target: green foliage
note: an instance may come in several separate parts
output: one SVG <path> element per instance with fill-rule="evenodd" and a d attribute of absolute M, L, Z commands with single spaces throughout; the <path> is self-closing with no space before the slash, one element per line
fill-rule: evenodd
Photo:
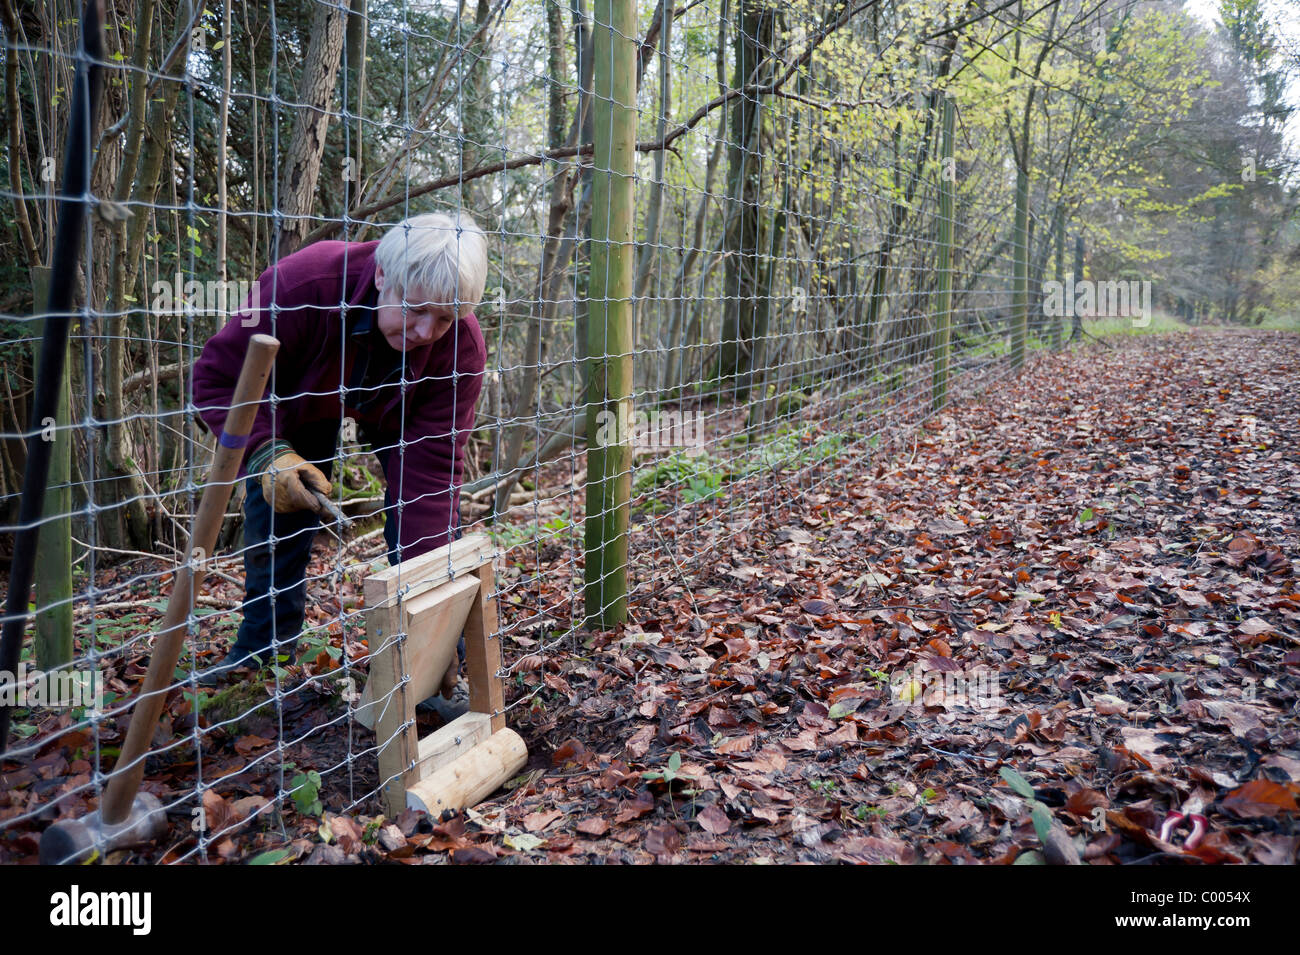
<path fill-rule="evenodd" d="M 677 452 L 655 462 L 652 467 L 639 471 L 635 478 L 633 488 L 635 495 L 647 494 L 657 488 L 680 488 L 683 503 L 692 503 L 718 496 L 724 481 L 729 475 L 721 463 L 704 454 L 689 455 L 683 452 Z M 657 503 L 651 500 L 644 507 Z"/>
<path fill-rule="evenodd" d="M 564 509 L 561 514 L 545 521 L 540 524 L 540 529 L 550 532 L 548 536 L 557 536 L 569 530 L 572 526 L 572 521 L 568 509 Z"/>
<path fill-rule="evenodd" d="M 148 620 L 140 613 L 129 613 L 115 618 L 101 618 L 96 621 L 95 632 L 95 640 L 99 649 L 117 647 L 149 625 Z M 89 648 L 83 648 L 83 653 Z"/>
<path fill-rule="evenodd" d="M 678 777 L 681 765 L 681 756 L 679 752 L 673 751 L 662 770 L 642 772 L 642 778 L 648 781 L 660 780 L 669 785 Z"/>
<path fill-rule="evenodd" d="M 530 523 L 509 524 L 495 523 L 484 528 L 498 550 L 505 551 L 510 551 L 522 544 L 536 539 L 535 527 Z"/>
<path fill-rule="evenodd" d="M 763 443 L 751 454 L 741 473 L 746 475 L 785 468 L 796 468 L 823 463 L 833 459 L 840 454 L 846 442 L 855 436 L 847 433 L 834 433 L 813 437 L 809 431 L 781 428 L 772 440 Z"/>
<path fill-rule="evenodd" d="M 518 523 L 495 523 L 484 528 L 499 550 L 510 551 L 524 544 L 561 537 L 571 530 L 573 525 L 569 509 L 563 509 L 560 514 L 539 522 L 525 521 Z"/>
<path fill-rule="evenodd" d="M 207 697 L 202 706 L 203 711 L 211 725 L 230 723 L 234 730 L 238 730 L 242 722 L 268 704 L 271 699 L 263 683 L 256 679 L 249 679 L 232 683 Z M 188 671 L 183 678 L 188 680 Z"/>
<path fill-rule="evenodd" d="M 1031 819 L 1040 842 L 1046 845 L 1049 834 L 1056 825 L 1051 809 L 1036 798 L 1036 794 L 1031 784 L 1013 768 L 1004 765 L 999 771 L 1000 776 L 1014 792 L 1026 799 L 1029 804 Z M 1031 853 L 1025 853 L 1018 857 L 1015 864 L 1043 864 L 1042 856 L 1035 851 Z"/>
<path fill-rule="evenodd" d="M 304 773 L 297 773 L 290 782 L 290 792 L 297 810 L 304 815 L 319 816 L 323 810 L 319 795 L 322 782 L 320 774 L 314 770 L 310 770 Z"/>
<path fill-rule="evenodd" d="M 717 472 L 709 472 L 702 475 L 695 475 L 688 478 L 686 484 L 682 490 L 682 498 L 685 503 L 692 503 L 718 496 L 722 483 L 722 475 Z"/>
<path fill-rule="evenodd" d="M 33 335 L 34 330 L 30 324 L 4 320 L 0 320 L 0 360 L 10 369 L 23 368 L 33 361 L 33 350 L 30 340 Z M 17 280 L 19 285 L 26 284 L 26 278 Z M 0 269 L 0 276 L 9 270 Z M 1 287 L 15 287 L 11 285 Z"/>
<path fill-rule="evenodd" d="M 303 634 L 300 645 L 301 649 L 300 658 L 305 662 L 314 661 L 323 652 L 327 654 L 331 660 L 338 662 L 342 658 L 342 648 L 334 645 L 328 633 L 321 629 L 313 629 L 309 632 Z"/>
<path fill-rule="evenodd" d="M 1088 334 L 1096 338 L 1136 336 L 1187 332 L 1188 326 L 1165 313 L 1153 310 L 1150 323 L 1146 325 L 1135 324 L 1133 318 L 1117 317 L 1086 319 L 1083 324 Z"/>
<path fill-rule="evenodd" d="M 1015 793 L 1027 799 L 1034 799 L 1036 794 L 1033 788 L 1017 771 L 1010 767 L 1005 766 L 1000 768 L 999 775 Z"/>
<path fill-rule="evenodd" d="M 293 850 L 286 848 L 279 848 L 266 851 L 256 856 L 247 863 L 250 865 L 277 865 L 289 860 L 293 857 Z"/>
<path fill-rule="evenodd" d="M 725 482 L 780 468 L 799 467 L 825 462 L 838 456 L 846 443 L 854 438 L 853 434 L 838 433 L 809 438 L 806 433 L 783 427 L 770 438 L 755 444 L 750 436 L 744 436 L 739 445 L 749 445 L 749 450 L 739 462 L 728 464 L 719 458 L 700 453 L 690 454 L 680 451 L 655 461 L 653 465 L 638 472 L 633 483 L 634 495 L 648 495 L 658 488 L 679 489 L 683 503 L 689 504 L 721 496 Z M 653 511 L 662 507 L 661 503 L 651 498 L 637 503 L 639 510 Z"/>

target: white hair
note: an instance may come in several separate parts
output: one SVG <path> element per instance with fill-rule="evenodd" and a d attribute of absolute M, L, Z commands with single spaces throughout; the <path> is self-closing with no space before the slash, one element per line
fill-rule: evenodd
<path fill-rule="evenodd" d="M 458 304 L 458 317 L 463 317 L 478 305 L 483 295 L 488 271 L 486 239 L 481 229 L 467 213 L 457 212 L 452 215 L 441 213 L 422 214 L 405 220 L 392 227 L 381 239 L 375 251 L 375 260 L 383 270 L 386 282 L 402 293 L 411 288 L 419 288 L 439 304 Z"/>

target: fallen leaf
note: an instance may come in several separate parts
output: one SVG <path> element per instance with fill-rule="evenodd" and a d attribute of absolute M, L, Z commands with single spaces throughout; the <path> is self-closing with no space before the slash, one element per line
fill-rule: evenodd
<path fill-rule="evenodd" d="M 1128 749 L 1144 759 L 1153 770 L 1161 772 L 1173 764 L 1172 760 L 1155 752 L 1169 744 L 1160 738 L 1155 730 L 1132 727 L 1124 727 L 1119 731 Z"/>
<path fill-rule="evenodd" d="M 657 856 L 666 853 L 670 854 L 676 852 L 681 846 L 681 835 L 673 826 L 665 824 L 651 829 L 647 832 L 645 842 L 646 850 Z"/>
<path fill-rule="evenodd" d="M 561 810 L 550 810 L 548 811 L 540 811 L 531 813 L 524 817 L 523 822 L 525 829 L 529 832 L 541 832 L 564 815 Z"/>
<path fill-rule="evenodd" d="M 720 835 L 725 833 L 729 830 L 731 823 L 725 811 L 716 804 L 711 804 L 699 813 L 696 817 L 702 828 L 714 835 Z"/>
<path fill-rule="evenodd" d="M 1107 694 L 1097 694 L 1092 697 L 1093 706 L 1098 715 L 1126 715 L 1129 709 L 1129 704 L 1118 697 Z"/>
<path fill-rule="evenodd" d="M 529 833 L 507 834 L 503 839 L 504 844 L 513 849 L 525 852 L 530 851 L 546 844 L 546 840 Z"/>
<path fill-rule="evenodd" d="M 256 735 L 249 735 L 239 738 L 234 745 L 237 752 L 244 756 L 252 756 L 257 751 L 271 745 L 273 741 Z"/>
<path fill-rule="evenodd" d="M 1269 817 L 1284 813 L 1294 813 L 1300 811 L 1296 801 L 1297 788 L 1294 784 L 1286 785 L 1260 779 L 1249 782 L 1223 797 L 1220 802 L 1221 808 L 1242 818 L 1252 818 Z"/>

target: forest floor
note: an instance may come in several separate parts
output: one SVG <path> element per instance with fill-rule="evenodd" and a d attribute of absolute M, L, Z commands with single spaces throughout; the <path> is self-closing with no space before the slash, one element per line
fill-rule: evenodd
<path fill-rule="evenodd" d="M 895 862 L 900 863 L 1294 863 L 1300 850 L 1300 453 L 1300 335 L 1204 330 L 1036 355 L 1027 373 L 957 402 L 889 454 L 829 460 L 787 485 L 771 481 L 663 512 L 636 532 L 656 554 L 658 590 L 635 598 L 628 626 L 547 644 L 518 641 L 509 721 L 529 745 L 530 763 L 509 789 L 452 818 L 377 818 L 371 735 L 347 722 L 342 702 L 325 681 L 310 681 L 258 715 L 203 733 L 202 761 L 183 745 L 151 759 L 146 788 L 179 802 L 201 776 L 217 783 L 203 795 L 211 842 L 200 854 L 190 808 L 177 809 L 168 841 L 115 855 L 122 861 L 189 861 L 475 863 Z M 88 736 L 63 732 L 29 759 L 0 763 L 0 820 L 26 818 L 0 831 L 0 861 L 30 861 L 50 813 L 29 815 L 61 791 L 60 817 L 87 811 Z M 323 774 L 317 806 L 307 790 L 273 814 L 276 789 L 308 769 Z M 162 736 L 196 737 L 189 701 L 175 690 Z M 558 545 L 538 553 L 564 583 L 572 577 L 572 552 Z M 1160 832 L 1168 811 L 1204 816 L 1204 825 Z M 128 688 L 143 672 L 137 662 L 117 674 Z M 560 585 L 534 600 L 568 605 Z M 101 746 L 122 728 L 101 727 Z"/>

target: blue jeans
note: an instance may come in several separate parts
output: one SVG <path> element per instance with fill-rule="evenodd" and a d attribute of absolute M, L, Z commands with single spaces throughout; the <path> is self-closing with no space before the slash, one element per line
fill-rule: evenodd
<path fill-rule="evenodd" d="M 260 477 L 247 479 L 244 504 L 245 590 L 241 622 L 232 651 L 263 654 L 272 647 L 277 653 L 293 654 L 304 620 L 306 597 L 305 575 L 315 534 L 320 526 L 320 517 L 313 512 L 304 511 L 276 514 L 262 495 Z M 397 522 L 390 490 L 386 489 L 384 507 L 385 522 L 384 531 L 390 566 L 397 560 Z M 332 448 L 328 457 L 311 457 L 299 451 L 329 478 L 332 471 Z M 459 539 L 461 532 L 457 513 L 457 525 L 453 532 L 453 539 Z M 386 465 L 387 452 L 376 452 L 382 465 Z M 464 655 L 462 640 L 460 655 Z"/>

